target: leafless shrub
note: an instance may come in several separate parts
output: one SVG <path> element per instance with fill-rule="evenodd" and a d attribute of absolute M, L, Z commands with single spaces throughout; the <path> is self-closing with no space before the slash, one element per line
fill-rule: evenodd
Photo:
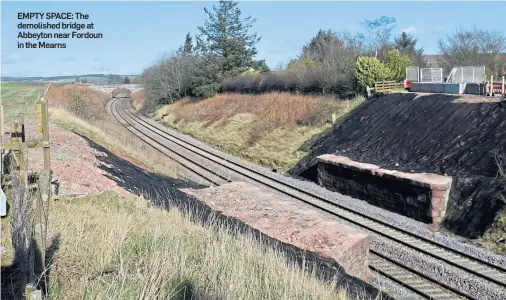
<path fill-rule="evenodd" d="M 14 299 L 23 299 L 24 287 L 28 284 L 33 282 L 35 278 L 34 267 L 34 251 L 32 243 L 32 229 L 31 210 L 33 197 L 29 192 L 27 185 L 21 177 L 16 168 L 12 153 L 4 158 L 10 161 L 8 174 L 10 181 L 10 186 L 6 191 L 8 198 L 13 205 L 12 211 L 10 212 L 12 233 L 11 238 L 12 244 L 14 251 L 13 271 L 10 278 L 12 283 L 11 289 Z"/>
<path fill-rule="evenodd" d="M 84 92 L 83 91 L 75 90 L 69 90 L 65 93 L 68 100 L 69 98 L 69 108 L 72 113 L 79 117 L 89 118 L 90 117 L 87 110 L 87 106 L 82 97 L 83 97 Z"/>
<path fill-rule="evenodd" d="M 502 68 L 506 67 L 506 61 L 501 55 L 506 49 L 506 36 L 502 31 L 479 29 L 476 27 L 466 30 L 461 28 L 454 33 L 446 36 L 438 41 L 439 52 L 444 56 L 445 62 L 445 67 L 449 70 L 451 66 L 485 65 L 487 70 L 490 75 L 499 75 Z"/>
<path fill-rule="evenodd" d="M 149 105 L 148 109 L 151 110 L 159 104 L 170 104 L 190 94 L 194 77 L 197 71 L 198 60 L 196 56 L 185 54 L 171 53 L 162 55 L 153 65 L 143 71 L 142 76 L 142 81 L 149 100 Z"/>
<path fill-rule="evenodd" d="M 498 167 L 498 171 L 497 175 L 500 177 L 505 179 L 506 181 L 506 155 L 502 153 L 504 152 L 495 151 L 494 155 L 495 161 Z M 503 194 L 501 197 L 504 203 L 506 204 L 506 198 Z"/>
<path fill-rule="evenodd" d="M 287 71 L 280 73 L 276 73 L 253 75 L 244 75 L 225 81 L 222 85 L 221 92 L 225 92 L 249 94 L 257 94 L 273 92 L 288 92 L 302 94 L 325 95 L 335 95 L 341 98 L 354 98 L 357 94 L 353 78 L 343 76 L 329 70 L 319 69 L 310 69 L 303 72 Z"/>
<path fill-rule="evenodd" d="M 498 176 L 505 178 L 506 178 L 506 155 L 505 155 L 498 151 L 495 151 L 494 154 L 494 158 L 496 163 L 498 167 Z"/>

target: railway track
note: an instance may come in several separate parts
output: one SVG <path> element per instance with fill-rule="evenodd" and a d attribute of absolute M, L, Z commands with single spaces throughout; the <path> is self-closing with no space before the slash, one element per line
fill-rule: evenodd
<path fill-rule="evenodd" d="M 421 298 L 435 299 L 506 299 L 506 269 L 465 253 L 437 243 L 422 236 L 414 235 L 401 228 L 397 228 L 356 211 L 351 210 L 323 197 L 316 196 L 300 188 L 283 181 L 279 175 L 261 173 L 239 162 L 228 159 L 217 151 L 210 151 L 201 146 L 181 138 L 171 130 L 149 119 L 132 112 L 130 104 L 126 99 L 113 99 L 108 104 L 109 113 L 134 134 L 158 150 L 172 158 L 184 167 L 199 175 L 208 182 L 217 185 L 231 181 L 235 177 L 239 176 L 254 182 L 258 185 L 289 196 L 333 215 L 339 218 L 369 231 L 374 234 L 393 241 L 401 247 L 406 247 L 433 259 L 466 273 L 472 274 L 472 278 L 485 281 L 498 291 L 505 291 L 503 295 L 499 293 L 486 298 L 472 291 L 464 291 L 448 282 L 444 283 L 439 280 L 403 263 L 388 253 L 384 253 L 371 247 L 370 252 L 370 263 L 369 267 L 373 272 L 381 275 L 413 292 Z M 180 153 L 191 153 L 194 159 Z"/>

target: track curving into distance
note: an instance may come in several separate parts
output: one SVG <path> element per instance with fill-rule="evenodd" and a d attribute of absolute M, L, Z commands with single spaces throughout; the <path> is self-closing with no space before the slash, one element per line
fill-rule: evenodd
<path fill-rule="evenodd" d="M 501 289 L 506 289 L 506 270 L 501 267 L 459 251 L 437 243 L 421 236 L 414 235 L 401 228 L 396 228 L 386 223 L 342 206 L 335 202 L 313 194 L 279 179 L 272 175 L 267 175 L 194 144 L 184 140 L 175 135 L 169 129 L 133 112 L 129 103 L 129 99 L 112 99 L 107 106 L 108 112 L 131 132 L 156 149 L 169 156 L 186 168 L 213 184 L 218 185 L 230 181 L 236 173 L 263 186 L 287 195 L 365 229 L 437 260 L 443 262 L 487 281 Z M 424 298 L 431 299 L 482 299 L 462 291 L 458 288 L 442 283 L 438 280 L 405 265 L 400 261 L 391 258 L 388 254 L 370 249 L 370 269 L 405 287 Z M 184 151 L 202 159 L 205 163 L 185 157 Z M 222 169 L 221 171 L 208 165 L 218 164 Z M 227 170 L 225 176 L 222 170 Z"/>

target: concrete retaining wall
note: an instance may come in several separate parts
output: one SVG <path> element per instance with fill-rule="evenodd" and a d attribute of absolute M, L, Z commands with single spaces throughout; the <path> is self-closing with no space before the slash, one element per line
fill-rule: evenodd
<path fill-rule="evenodd" d="M 412 92 L 435 93 L 458 94 L 463 94 L 465 90 L 466 84 L 462 83 L 453 83 L 449 84 L 443 83 L 412 83 L 410 91 Z"/>
<path fill-rule="evenodd" d="M 464 92 L 464 94 L 483 95 L 485 94 L 485 91 L 484 84 L 467 83 Z"/>
<path fill-rule="evenodd" d="M 381 169 L 379 166 L 353 161 L 346 157 L 328 154 L 317 156 L 318 172 L 318 183 L 325 188 L 366 201 L 372 204 L 426 223 L 432 223 L 437 229 L 445 216 L 452 181 L 452 177 L 426 173 L 406 173 Z"/>

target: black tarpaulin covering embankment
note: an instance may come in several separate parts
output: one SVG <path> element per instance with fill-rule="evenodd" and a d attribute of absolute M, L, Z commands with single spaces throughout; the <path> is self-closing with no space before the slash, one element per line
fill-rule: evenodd
<path fill-rule="evenodd" d="M 375 164 L 387 169 L 409 172 L 428 172 L 453 176 L 454 180 L 444 225 L 455 233 L 469 237 L 478 237 L 490 226 L 496 213 L 505 205 L 500 195 L 506 195 L 506 181 L 498 176 L 497 153 L 506 155 L 506 101 L 498 102 L 482 102 L 479 97 L 463 97 L 439 94 L 420 95 L 408 93 L 398 93 L 368 100 L 340 121 L 333 130 L 312 145 L 310 154 L 290 171 L 293 175 L 315 180 L 316 172 L 315 167 L 316 157 L 322 154 L 331 153 L 348 157 L 352 160 Z"/>

